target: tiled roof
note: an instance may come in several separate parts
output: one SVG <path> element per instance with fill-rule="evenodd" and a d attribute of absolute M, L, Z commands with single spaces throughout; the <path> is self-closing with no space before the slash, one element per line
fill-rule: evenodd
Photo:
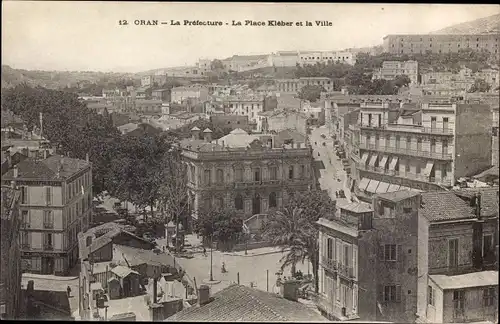
<path fill-rule="evenodd" d="M 114 244 L 113 248 L 113 252 L 114 258 L 121 259 L 125 256 L 126 262 L 130 267 L 136 266 L 142 264 L 154 265 L 159 266 L 174 266 L 175 262 L 173 256 L 168 253 L 157 253 L 151 250 L 147 250 L 118 244 Z"/>
<path fill-rule="evenodd" d="M 41 180 L 57 180 L 67 178 L 80 171 L 90 166 L 89 162 L 83 160 L 70 158 L 59 155 L 53 155 L 46 159 L 42 160 L 35 160 L 28 158 L 17 164 L 18 172 L 18 179 Z M 14 173 L 13 169 L 11 169 L 1 178 L 4 179 L 9 180 L 13 179 Z M 58 168 L 62 165 L 61 169 Z"/>
<path fill-rule="evenodd" d="M 463 189 L 454 191 L 455 194 L 460 197 L 466 197 L 471 200 L 477 193 L 481 193 L 481 216 L 494 216 L 498 215 L 499 211 L 499 187 L 493 187 L 491 188 L 485 188 Z"/>
<path fill-rule="evenodd" d="M 276 294 L 266 292 L 240 285 L 234 284 L 220 291 L 213 295 L 213 300 L 207 304 L 200 306 L 197 305 L 183 310 L 167 319 L 168 322 L 177 321 L 231 321 L 235 322 L 248 321 L 322 321 L 327 321 L 326 319 L 305 305 L 285 299 Z"/>
<path fill-rule="evenodd" d="M 123 278 L 127 277 L 127 276 L 132 273 L 137 274 L 139 273 L 125 266 L 124 266 L 119 265 L 111 269 L 111 272 L 118 276 L 118 277 Z"/>
<path fill-rule="evenodd" d="M 350 203 L 346 203 L 346 204 L 341 203 L 337 205 L 342 209 L 350 211 L 356 213 L 363 213 L 372 212 L 373 210 L 372 206 L 369 204 L 361 202 L 354 202 Z M 341 199 L 339 202 L 342 201 Z"/>
<path fill-rule="evenodd" d="M 420 209 L 421 214 L 430 221 L 438 221 L 460 219 L 475 218 L 474 211 L 472 207 L 466 202 L 458 197 L 454 192 L 445 191 L 443 192 L 429 192 L 421 193 L 422 197 L 422 206 Z"/>
<path fill-rule="evenodd" d="M 386 193 L 377 194 L 377 198 L 378 197 L 395 202 L 396 202 L 409 198 L 416 196 L 420 193 L 411 191 L 406 190 L 402 190 L 404 191 L 398 191 Z"/>

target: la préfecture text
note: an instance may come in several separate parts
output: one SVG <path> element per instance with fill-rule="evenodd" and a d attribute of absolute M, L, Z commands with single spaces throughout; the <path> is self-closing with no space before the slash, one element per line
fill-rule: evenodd
<path fill-rule="evenodd" d="M 235 26 L 262 27 L 266 26 L 271 27 L 293 27 L 291 26 L 300 27 L 304 26 L 307 27 L 329 27 L 334 26 L 332 22 L 323 20 L 309 21 L 294 21 L 272 20 L 261 21 L 251 20 L 232 20 L 229 22 L 202 20 L 178 20 L 172 19 L 163 21 L 159 20 L 154 20 L 136 19 L 134 20 L 119 20 L 118 23 L 121 26 L 157 26 L 161 25 L 180 26 Z"/>

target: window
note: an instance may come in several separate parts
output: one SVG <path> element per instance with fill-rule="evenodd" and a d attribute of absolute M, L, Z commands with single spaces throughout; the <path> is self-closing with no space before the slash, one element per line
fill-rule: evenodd
<path fill-rule="evenodd" d="M 219 183 L 223 183 L 224 181 L 224 176 L 223 171 L 222 169 L 218 169 L 217 172 L 217 182 Z"/>
<path fill-rule="evenodd" d="M 92 237 L 91 236 L 87 236 L 86 239 L 86 245 L 87 247 L 91 245 L 92 241 Z"/>
<path fill-rule="evenodd" d="M 241 181 L 239 182 L 243 181 L 243 169 L 240 167 L 236 168 L 235 169 L 235 180 L 237 181 Z"/>
<path fill-rule="evenodd" d="M 333 250 L 334 248 L 333 244 L 333 240 L 332 238 L 328 238 L 327 241 L 327 258 L 330 260 L 334 259 L 333 258 Z"/>
<path fill-rule="evenodd" d="M 394 218 L 395 214 L 394 213 L 394 207 L 385 202 L 381 201 L 379 201 L 378 204 L 378 217 L 381 218 Z"/>
<path fill-rule="evenodd" d="M 386 148 L 387 147 L 391 147 L 390 142 L 390 135 L 387 135 L 385 141 Z"/>
<path fill-rule="evenodd" d="M 44 211 L 43 226 L 46 229 L 52 229 L 54 226 L 54 220 L 52 211 Z"/>
<path fill-rule="evenodd" d="M 396 261 L 397 259 L 397 245 L 393 244 L 385 244 L 384 247 L 384 251 L 383 256 L 384 254 L 383 260 L 386 261 Z"/>
<path fill-rule="evenodd" d="M 488 287 L 483 290 L 483 303 L 484 307 L 494 306 L 498 304 L 495 303 L 496 294 L 496 290 L 495 287 Z"/>
<path fill-rule="evenodd" d="M 458 239 L 450 239 L 448 242 L 448 266 L 451 267 L 457 267 L 458 265 Z"/>
<path fill-rule="evenodd" d="M 455 310 L 462 310 L 464 309 L 465 299 L 465 291 L 463 290 L 456 290 L 454 291 L 453 292 L 453 302 Z"/>
<path fill-rule="evenodd" d="M 22 227 L 25 228 L 29 228 L 30 226 L 30 224 L 29 211 L 24 210 L 21 212 L 22 216 Z"/>
<path fill-rule="evenodd" d="M 261 181 L 261 175 L 260 168 L 255 168 L 254 171 L 254 181 L 257 182 Z"/>
<path fill-rule="evenodd" d="M 292 179 L 294 179 L 294 166 L 289 166 L 289 177 L 290 181 Z"/>
<path fill-rule="evenodd" d="M 222 209 L 224 207 L 224 203 L 223 198 L 219 197 L 216 200 L 216 207 L 220 209 Z"/>
<path fill-rule="evenodd" d="M 269 168 L 270 178 L 270 180 L 277 180 L 277 167 L 273 166 Z"/>
<path fill-rule="evenodd" d="M 235 198 L 235 209 L 238 210 L 243 210 L 243 199 L 241 195 L 239 193 Z"/>
<path fill-rule="evenodd" d="M 277 207 L 277 197 L 275 192 L 271 192 L 269 196 L 269 206 L 270 208 L 274 208 Z"/>
<path fill-rule="evenodd" d="M 431 139 L 430 142 L 430 147 L 431 153 L 434 153 L 436 149 L 436 141 L 435 139 Z"/>
<path fill-rule="evenodd" d="M 390 285 L 388 286 L 384 286 L 383 296 L 383 300 L 386 302 L 400 302 L 401 300 L 401 286 L 399 285 Z"/>
<path fill-rule="evenodd" d="M 207 211 L 211 209 L 211 207 L 212 203 L 211 198 L 205 198 L 204 201 L 204 205 L 205 211 Z"/>
<path fill-rule="evenodd" d="M 44 248 L 48 250 L 52 250 L 53 248 L 53 240 L 52 233 L 45 233 L 44 236 Z"/>
<path fill-rule="evenodd" d="M 21 203 L 23 204 L 27 204 L 28 202 L 28 187 L 24 186 L 22 187 L 21 188 Z"/>
<path fill-rule="evenodd" d="M 211 170 L 205 170 L 204 173 L 204 183 L 207 185 L 211 184 Z"/>
<path fill-rule="evenodd" d="M 487 234 L 483 235 L 482 254 L 483 257 L 489 256 L 493 251 L 493 238 L 492 234 Z"/>
<path fill-rule="evenodd" d="M 435 296 L 432 286 L 428 286 L 428 304 L 432 306 L 435 306 Z"/>
<path fill-rule="evenodd" d="M 25 231 L 21 231 L 23 232 L 20 232 L 20 243 L 22 248 L 29 248 L 30 244 L 29 243 L 29 237 L 30 233 Z"/>
<path fill-rule="evenodd" d="M 300 171 L 299 178 L 305 178 L 305 166 L 303 165 L 300 166 Z"/>
<path fill-rule="evenodd" d="M 418 139 L 417 140 L 417 151 L 421 151 L 422 145 L 422 139 L 420 138 Z"/>

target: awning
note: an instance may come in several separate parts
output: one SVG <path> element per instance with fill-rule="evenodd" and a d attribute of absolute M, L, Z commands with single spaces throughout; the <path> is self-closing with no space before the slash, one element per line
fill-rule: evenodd
<path fill-rule="evenodd" d="M 380 182 L 376 190 L 376 193 L 383 193 L 387 192 L 387 191 L 389 187 L 389 183 L 384 182 Z"/>
<path fill-rule="evenodd" d="M 358 188 L 363 191 L 365 190 L 368 185 L 368 184 L 370 180 L 371 179 L 366 178 L 362 178 L 358 185 Z"/>
<path fill-rule="evenodd" d="M 368 161 L 368 156 L 369 156 L 368 152 L 364 152 L 366 153 L 363 153 L 362 157 L 362 161 L 363 165 L 366 165 L 367 159 Z"/>
<path fill-rule="evenodd" d="M 431 173 L 432 169 L 434 165 L 434 161 L 428 161 L 423 173 L 425 177 L 429 177 Z"/>
<path fill-rule="evenodd" d="M 399 191 L 400 189 L 400 185 L 394 184 L 390 184 L 389 188 L 388 188 L 387 192 L 392 192 Z"/>
<path fill-rule="evenodd" d="M 381 161 L 379 163 L 379 167 L 383 169 L 385 169 L 385 167 L 387 163 L 388 159 L 389 156 L 387 155 L 383 155 Z"/>
<path fill-rule="evenodd" d="M 397 163 L 399 158 L 395 156 L 394 155 L 390 163 L 389 170 L 395 170 L 395 167 Z"/>
<path fill-rule="evenodd" d="M 403 186 L 402 185 L 399 189 L 399 191 L 406 191 L 410 190 L 410 188 Z"/>
<path fill-rule="evenodd" d="M 410 191 L 415 192 L 423 192 L 423 191 L 418 189 L 410 188 Z"/>
<path fill-rule="evenodd" d="M 370 182 L 365 190 L 371 193 L 376 193 L 376 190 L 380 182 L 376 180 L 370 180 Z"/>
<path fill-rule="evenodd" d="M 374 167 L 375 165 L 376 160 L 378 156 L 378 154 L 373 154 L 375 155 L 372 155 L 370 159 L 369 166 Z"/>

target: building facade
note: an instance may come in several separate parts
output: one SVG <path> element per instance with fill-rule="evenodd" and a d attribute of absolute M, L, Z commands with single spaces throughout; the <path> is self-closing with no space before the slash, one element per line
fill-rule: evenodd
<path fill-rule="evenodd" d="M 298 52 L 294 51 L 279 51 L 279 52 L 271 54 L 268 58 L 268 62 L 269 66 L 280 67 L 295 67 L 299 61 L 299 56 Z"/>
<path fill-rule="evenodd" d="M 282 93 L 298 93 L 302 87 L 307 86 L 320 86 L 324 88 L 326 92 L 333 92 L 333 83 L 332 79 L 324 77 L 303 77 L 298 79 L 277 79 L 276 84 L 277 92 Z"/>
<path fill-rule="evenodd" d="M 155 100 L 139 99 L 134 101 L 134 112 L 138 114 L 150 115 L 161 115 L 162 113 L 162 108 L 163 102 L 160 100 Z"/>
<path fill-rule="evenodd" d="M 248 119 L 248 121 L 255 124 L 258 120 L 258 114 L 264 111 L 264 97 L 260 95 L 251 96 L 249 95 L 242 95 L 238 96 L 230 96 L 223 98 L 223 104 L 225 112 L 228 114 L 239 116 L 246 116 Z"/>
<path fill-rule="evenodd" d="M 202 86 L 196 85 L 192 85 L 190 86 L 185 86 L 172 88 L 171 93 L 171 103 L 181 103 L 185 100 L 191 98 L 199 99 L 201 101 L 206 101 L 208 98 L 208 88 Z"/>
<path fill-rule="evenodd" d="M 92 174 L 91 165 L 88 161 L 55 155 L 42 160 L 25 159 L 2 177 L 2 183 L 7 184 L 13 183 L 21 190 L 20 207 L 21 221 L 20 242 L 22 259 L 28 270 L 33 273 L 64 275 L 75 265 L 78 259 L 78 246 L 77 235 L 81 230 L 85 231 L 89 226 L 91 220 L 92 204 Z"/>
<path fill-rule="evenodd" d="M 355 319 L 400 322 L 414 322 L 416 318 L 418 289 L 417 282 L 419 272 L 417 268 L 418 228 L 423 225 L 418 222 L 417 212 L 420 201 L 420 194 L 407 191 L 376 196 L 371 205 L 362 203 L 352 203 L 340 206 L 338 214 L 327 219 L 322 218 L 318 221 L 320 253 L 319 270 L 319 282 L 320 292 L 316 302 L 318 307 L 323 314 L 333 320 L 351 320 Z"/>
<path fill-rule="evenodd" d="M 404 62 L 396 61 L 384 61 L 381 68 L 374 72 L 373 79 L 394 80 L 398 76 L 407 75 L 411 81 L 411 84 L 414 85 L 418 84 L 418 76 L 419 72 L 418 67 L 418 61 L 402 61 Z"/>
<path fill-rule="evenodd" d="M 356 61 L 356 57 L 354 53 L 350 52 L 333 52 L 328 51 L 324 52 L 303 52 L 299 53 L 299 64 L 304 65 L 309 65 L 319 63 L 338 63 L 336 62 L 352 65 L 354 65 Z"/>
<path fill-rule="evenodd" d="M 301 135 L 302 141 L 291 139 L 284 135 L 250 135 L 240 129 L 233 130 L 230 134 L 215 141 L 211 141 L 211 131 L 206 129 L 203 133 L 205 140 L 198 140 L 200 130 L 195 128 L 193 132 L 193 139 L 182 141 L 183 157 L 188 166 L 188 182 L 189 194 L 194 217 L 197 217 L 197 211 L 209 209 L 216 206 L 230 206 L 247 218 L 257 214 L 266 214 L 271 211 L 282 207 L 294 192 L 308 190 L 312 184 L 312 156 L 311 149 L 305 142 L 305 137 Z"/>
<path fill-rule="evenodd" d="M 452 187 L 458 178 L 470 176 L 487 168 L 491 162 L 491 118 L 489 105 L 468 103 L 444 103 L 430 102 L 404 108 L 404 103 L 361 103 L 358 125 L 353 127 L 353 131 L 359 131 L 359 145 L 352 150 L 359 149 L 359 155 L 350 156 L 355 161 L 357 190 L 360 197 L 386 191 L 392 185 L 421 190 L 440 190 L 444 187 Z"/>
<path fill-rule="evenodd" d="M 1 251 L 2 261 L 0 267 L 0 316 L 1 320 L 12 319 L 20 318 L 21 283 L 22 273 L 19 237 L 21 222 L 19 210 L 20 192 L 12 187 L 6 186 L 1 186 Z"/>
<path fill-rule="evenodd" d="M 463 49 L 471 49 L 475 51 L 487 50 L 491 53 L 498 54 L 498 44 L 499 34 L 458 35 L 446 35 L 416 34 L 414 35 L 388 35 L 383 38 L 383 47 L 385 52 L 393 54 L 424 54 L 428 51 L 435 53 L 444 53 L 457 52 Z"/>
<path fill-rule="evenodd" d="M 257 129 L 263 132 L 280 132 L 284 130 L 289 129 L 294 130 L 304 135 L 307 134 L 307 116 L 300 112 L 296 111 L 279 110 L 277 111 L 269 111 L 263 112 L 259 115 L 259 119 Z"/>

